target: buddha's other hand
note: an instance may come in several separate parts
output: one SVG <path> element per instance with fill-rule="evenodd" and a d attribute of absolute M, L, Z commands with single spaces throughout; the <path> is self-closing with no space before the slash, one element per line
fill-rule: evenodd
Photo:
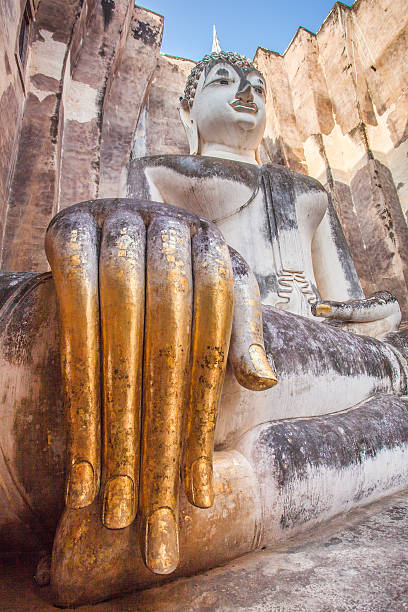
<path fill-rule="evenodd" d="M 370 298 L 366 299 L 352 300 L 344 302 L 332 301 L 323 301 L 312 306 L 312 311 L 315 315 L 340 324 L 344 323 L 346 328 L 349 328 L 356 332 L 374 336 L 383 334 L 397 329 L 401 321 L 401 311 L 397 299 L 392 294 L 387 291 L 381 291 L 373 294 Z"/>
<path fill-rule="evenodd" d="M 66 486 L 66 505 L 77 510 L 91 504 L 100 490 L 103 524 L 110 529 L 124 528 L 132 523 L 139 507 L 141 518 L 141 548 L 146 565 L 155 573 L 170 573 L 178 565 L 178 511 L 179 477 L 181 464 L 186 495 L 191 503 L 204 509 L 213 504 L 212 454 L 216 416 L 228 354 L 238 381 L 250 389 L 265 389 L 274 385 L 276 380 L 267 360 L 263 344 L 261 307 L 258 286 L 247 265 L 235 251 L 229 250 L 217 228 L 206 220 L 172 206 L 128 200 L 103 200 L 74 206 L 59 213 L 50 224 L 46 237 L 46 250 L 53 274 L 60 308 L 62 368 L 68 420 L 68 452 Z"/>

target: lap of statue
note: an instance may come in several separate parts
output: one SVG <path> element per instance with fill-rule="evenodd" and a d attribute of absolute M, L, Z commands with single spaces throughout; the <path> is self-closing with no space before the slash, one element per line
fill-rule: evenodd
<path fill-rule="evenodd" d="M 373 444 L 378 430 L 367 433 L 375 418 L 394 420 L 394 440 L 397 444 L 402 408 L 390 394 L 402 393 L 404 383 L 397 342 L 385 343 L 369 338 L 347 333 L 340 329 L 269 307 L 263 307 L 264 338 L 267 355 L 273 364 L 280 383 L 269 391 L 254 393 L 239 386 L 232 372 L 227 369 L 215 435 L 216 441 L 213 506 L 205 511 L 192 506 L 182 490 L 180 504 L 180 540 L 181 562 L 175 574 L 182 575 L 216 565 L 255 548 L 279 541 L 280 519 L 293 510 L 293 499 L 282 500 L 282 508 L 276 507 L 277 500 L 288 495 L 277 492 L 264 474 L 258 472 L 261 457 L 272 475 L 282 468 L 282 457 L 275 439 L 273 451 L 262 440 L 267 422 L 300 428 L 303 423 L 303 436 L 313 413 L 315 428 L 319 423 L 319 431 L 306 438 L 316 445 L 328 428 L 346 427 L 348 414 L 339 413 L 340 424 L 328 423 L 323 415 L 379 392 L 385 394 L 386 403 L 373 406 L 374 413 L 361 417 L 366 405 L 354 417 L 353 429 Z M 58 517 L 63 510 L 66 433 L 61 380 L 59 370 L 59 331 L 57 302 L 53 281 L 48 274 L 22 281 L 21 293 L 7 316 L 8 323 L 2 334 L 2 378 L 7 396 L 2 445 L 10 459 L 7 470 L 13 472 L 13 481 L 19 484 L 14 501 L 10 503 L 13 486 L 8 489 L 7 508 L 21 520 L 9 520 L 7 532 L 9 538 L 14 521 L 22 536 L 27 525 L 43 547 L 51 542 Z M 101 521 L 103 504 L 99 497 L 89 506 L 78 510 L 65 509 L 55 544 L 54 583 L 58 585 L 57 601 L 66 605 L 105 598 L 124 591 L 154 583 L 154 575 L 146 569 L 140 551 L 140 517 L 129 527 L 117 530 L 104 527 Z M 323 358 L 333 381 L 331 398 L 323 379 L 321 388 L 314 387 L 322 372 L 320 366 Z M 265 513 L 275 492 L 273 520 L 265 520 Z M 282 437 L 296 441 L 297 432 L 290 429 Z M 340 438 L 335 452 L 346 442 L 352 447 L 352 440 Z M 11 431 L 13 448 L 6 445 Z M 73 587 L 72 576 L 76 576 L 77 591 Z M 313 384 L 304 385 L 308 375 Z M 280 421 L 285 415 L 296 419 Z M 291 532 L 300 526 L 294 521 Z M 366 387 L 362 390 L 361 381 L 365 379 Z M 356 478 L 355 487 L 362 487 Z M 339 394 L 344 404 L 339 406 Z"/>

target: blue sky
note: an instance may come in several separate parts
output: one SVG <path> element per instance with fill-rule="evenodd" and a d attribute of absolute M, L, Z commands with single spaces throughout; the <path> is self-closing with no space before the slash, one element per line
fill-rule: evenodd
<path fill-rule="evenodd" d="M 162 52 L 195 60 L 200 59 L 211 50 L 212 34 L 212 24 L 216 24 L 219 39 L 224 50 L 235 51 L 252 58 L 258 45 L 278 52 L 283 53 L 300 25 L 311 31 L 316 32 L 334 5 L 334 0 L 168 0 L 147 0 L 144 4 L 139 0 L 138 4 L 165 16 L 165 22 Z M 342 3 L 351 6 L 354 1 L 350 0 Z"/>

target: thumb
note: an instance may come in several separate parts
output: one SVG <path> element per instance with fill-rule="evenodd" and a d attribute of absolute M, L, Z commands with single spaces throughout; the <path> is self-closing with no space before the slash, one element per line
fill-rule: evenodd
<path fill-rule="evenodd" d="M 236 378 L 243 387 L 252 390 L 264 390 L 274 386 L 278 382 L 267 358 L 264 345 L 262 322 L 262 308 L 258 284 L 254 275 L 245 261 L 235 250 L 230 247 L 230 253 L 234 279 L 234 308 L 232 330 L 229 358 Z"/>

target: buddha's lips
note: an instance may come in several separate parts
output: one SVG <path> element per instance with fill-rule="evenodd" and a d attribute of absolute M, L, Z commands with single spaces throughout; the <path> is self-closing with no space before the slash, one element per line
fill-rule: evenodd
<path fill-rule="evenodd" d="M 229 103 L 232 108 L 238 112 L 248 112 L 256 114 L 258 112 L 258 108 L 256 104 L 253 102 L 244 102 L 238 99 L 234 99 L 233 101 Z"/>

